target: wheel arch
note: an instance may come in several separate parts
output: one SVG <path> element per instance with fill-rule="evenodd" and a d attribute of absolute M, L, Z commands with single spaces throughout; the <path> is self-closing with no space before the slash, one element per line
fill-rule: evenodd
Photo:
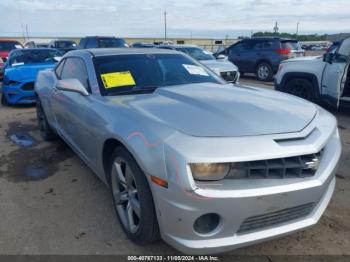
<path fill-rule="evenodd" d="M 268 64 L 271 68 L 272 70 L 272 64 L 270 60 L 269 62 L 269 60 L 265 58 L 262 58 L 256 62 L 255 67 L 255 71 L 256 71 L 259 65 L 263 63 L 264 63 Z"/>
<path fill-rule="evenodd" d="M 287 83 L 293 79 L 302 79 L 310 81 L 314 90 L 317 99 L 319 99 L 321 94 L 317 77 L 313 74 L 312 73 L 298 72 L 292 72 L 290 73 L 286 73 L 283 77 L 280 84 L 279 90 L 281 91 L 285 91 L 285 86 L 286 88 Z"/>
<path fill-rule="evenodd" d="M 109 170 L 112 160 L 113 160 L 111 156 L 112 156 L 114 150 L 118 147 L 122 147 L 126 149 L 130 154 L 140 168 L 146 176 L 146 174 L 145 169 L 143 165 L 140 160 L 136 157 L 135 156 L 135 152 L 122 141 L 119 139 L 112 137 L 114 138 L 109 138 L 104 141 L 102 149 L 102 165 L 106 182 L 109 187 L 110 183 L 110 174 Z"/>

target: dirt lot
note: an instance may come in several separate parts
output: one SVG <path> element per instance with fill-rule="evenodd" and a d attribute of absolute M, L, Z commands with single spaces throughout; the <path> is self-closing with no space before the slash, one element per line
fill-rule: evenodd
<path fill-rule="evenodd" d="M 115 218 L 110 194 L 107 189 L 75 154 L 63 142 L 46 143 L 40 138 L 35 117 L 35 109 L 31 107 L 0 107 L 0 254 L 177 254 L 175 250 L 161 241 L 150 246 L 144 247 L 137 246 L 127 239 Z M 298 254 L 327 255 L 350 254 L 350 110 L 343 109 L 334 113 L 337 117 L 343 144 L 343 154 L 337 181 L 336 191 L 330 205 L 319 223 L 310 229 L 282 238 L 253 246 L 236 250 L 229 253 L 242 255 L 246 254 L 283 255 Z M 33 138 L 34 145 L 27 147 L 18 146 L 9 139 L 13 135 L 18 135 L 28 139 Z M 242 84 L 271 88 L 272 84 L 261 84 L 252 79 L 247 78 L 241 80 Z M 28 134 L 32 137 L 24 137 Z"/>

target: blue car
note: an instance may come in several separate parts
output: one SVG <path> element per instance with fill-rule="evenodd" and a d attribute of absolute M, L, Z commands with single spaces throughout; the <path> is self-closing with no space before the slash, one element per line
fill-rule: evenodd
<path fill-rule="evenodd" d="M 27 104 L 35 103 L 34 84 L 37 75 L 40 70 L 50 69 L 53 68 L 60 59 L 62 55 L 57 49 L 42 48 L 44 49 L 20 49 L 11 51 L 11 52 L 5 65 L 4 80 L 2 88 L 2 92 L 1 103 L 4 105 Z"/>

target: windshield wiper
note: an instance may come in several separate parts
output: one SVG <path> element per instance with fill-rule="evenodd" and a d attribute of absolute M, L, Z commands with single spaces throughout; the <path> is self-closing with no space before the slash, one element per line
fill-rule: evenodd
<path fill-rule="evenodd" d="M 106 94 L 109 96 L 123 95 L 136 94 L 145 94 L 152 93 L 159 87 L 146 87 L 144 88 L 134 88 L 129 90 L 123 91 L 116 92 L 118 91 L 113 92 Z"/>

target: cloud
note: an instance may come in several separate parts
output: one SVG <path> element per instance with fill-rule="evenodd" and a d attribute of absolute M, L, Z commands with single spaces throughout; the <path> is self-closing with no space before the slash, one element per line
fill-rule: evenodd
<path fill-rule="evenodd" d="M 194 36 L 210 37 L 214 35 L 225 35 L 236 36 L 243 33 L 247 35 L 249 31 L 272 30 L 275 20 L 279 22 L 280 31 L 295 32 L 297 22 L 300 22 L 300 33 L 320 32 L 331 32 L 350 31 L 350 16 L 347 12 L 350 8 L 350 1 L 346 0 L 323 1 L 317 0 L 281 0 L 277 2 L 273 0 L 187 0 L 85 0 L 1 0 L 0 5 L 2 12 L 0 27 L 0 34 L 21 34 L 21 24 L 28 24 L 30 33 L 34 35 L 53 35 L 80 36 L 88 34 L 97 34 L 127 36 L 141 36 L 158 37 L 163 35 L 163 12 L 167 10 L 169 36 L 188 37 L 191 31 Z"/>

